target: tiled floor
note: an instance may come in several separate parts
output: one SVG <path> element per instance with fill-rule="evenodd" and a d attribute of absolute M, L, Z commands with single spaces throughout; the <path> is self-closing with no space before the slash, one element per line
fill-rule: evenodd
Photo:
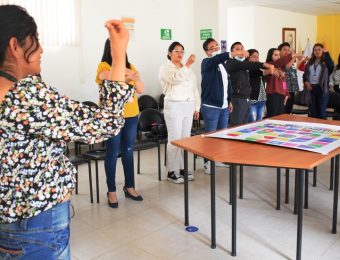
<path fill-rule="evenodd" d="M 80 166 L 79 195 L 73 195 L 72 202 L 75 208 L 75 215 L 71 222 L 71 249 L 72 259 L 186 259 L 295 259 L 297 217 L 293 213 L 293 197 L 294 179 L 292 173 L 290 180 L 290 204 L 284 204 L 284 174 L 282 174 L 282 207 L 280 211 L 275 210 L 276 196 L 276 169 L 246 167 L 244 171 L 244 200 L 238 200 L 238 209 L 237 258 L 230 257 L 231 243 L 231 207 L 228 203 L 229 195 L 229 177 L 227 168 L 217 168 L 216 181 L 217 231 L 217 249 L 210 249 L 210 177 L 204 174 L 202 169 L 203 161 L 200 157 L 197 161 L 198 169 L 195 173 L 195 181 L 191 182 L 189 187 L 190 203 L 190 224 L 198 227 L 199 231 L 195 233 L 186 233 L 184 226 L 183 185 L 166 182 L 165 168 L 162 169 L 163 181 L 157 181 L 157 153 L 155 149 L 142 152 L 142 174 L 136 177 L 136 188 L 144 197 L 144 202 L 137 202 L 125 198 L 122 190 L 123 184 L 122 167 L 119 161 L 117 181 L 119 209 L 112 209 L 107 206 L 105 176 L 102 161 L 100 165 L 100 204 L 91 204 L 89 198 L 87 168 Z M 329 191 L 329 162 L 319 167 L 317 188 L 312 187 L 310 177 L 309 209 L 304 211 L 302 259 L 340 259 L 340 234 L 331 234 L 333 192 Z M 189 169 L 192 170 L 192 156 L 190 156 Z M 338 220 L 338 231 L 340 226 Z"/>

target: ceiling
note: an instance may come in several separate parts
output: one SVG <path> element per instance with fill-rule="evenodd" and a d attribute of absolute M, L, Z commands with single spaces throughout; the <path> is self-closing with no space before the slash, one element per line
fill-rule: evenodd
<path fill-rule="evenodd" d="M 329 15 L 340 14 L 340 0 L 225 0 L 228 2 L 228 6 L 232 7 L 253 5 L 266 7 L 284 10 L 294 12 L 307 14 L 314 15 Z"/>

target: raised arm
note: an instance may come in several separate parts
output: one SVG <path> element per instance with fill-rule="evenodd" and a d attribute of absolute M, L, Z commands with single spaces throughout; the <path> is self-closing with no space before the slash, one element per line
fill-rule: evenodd
<path fill-rule="evenodd" d="M 219 54 L 215 56 L 203 59 L 201 66 L 201 73 L 203 73 L 205 71 L 212 70 L 210 69 L 215 69 L 217 65 L 223 63 L 226 61 L 230 59 L 230 53 L 228 52 L 220 54 Z"/>
<path fill-rule="evenodd" d="M 278 68 L 285 69 L 288 63 L 292 61 L 293 57 L 292 58 L 292 54 L 288 54 L 287 56 L 280 57 L 278 60 L 270 62 L 272 64 L 276 67 Z"/>
<path fill-rule="evenodd" d="M 329 75 L 333 72 L 334 67 L 334 63 L 328 51 L 324 50 L 324 56 Z"/>
<path fill-rule="evenodd" d="M 128 40 L 128 32 L 120 21 L 112 20 L 106 23 L 110 35 L 111 43 L 112 55 L 115 62 L 111 71 L 110 80 L 105 80 L 100 88 L 101 109 L 87 106 L 77 101 L 72 100 L 67 97 L 60 94 L 53 88 L 47 85 L 37 76 L 29 76 L 17 82 L 6 97 L 3 106 L 5 109 L 4 115 L 10 127 L 16 131 L 24 135 L 34 135 L 46 138 L 67 141 L 81 141 L 89 143 L 97 142 L 116 134 L 118 134 L 124 123 L 122 116 L 124 103 L 133 95 L 133 88 L 124 83 L 125 65 L 125 53 Z"/>
<path fill-rule="evenodd" d="M 228 72 L 231 73 L 242 70 L 246 70 L 253 71 L 260 69 L 267 69 L 265 68 L 271 69 L 272 67 L 272 65 L 266 63 L 256 62 L 252 62 L 246 61 L 242 62 L 234 61 L 230 61 L 226 63 L 225 66 Z"/>
<path fill-rule="evenodd" d="M 4 104 L 6 112 L 4 114 L 10 126 L 23 134 L 42 136 L 42 138 L 48 138 L 66 141 L 80 141 L 88 143 L 92 143 L 101 141 L 110 136 L 118 134 L 124 122 L 122 115 L 124 104 L 132 94 L 132 87 L 124 83 L 109 81 L 105 81 L 101 88 L 100 94 L 101 104 L 101 109 L 87 106 L 77 101 L 72 100 L 67 97 L 60 94 L 53 88 L 48 86 L 43 82 L 41 82 L 40 77 L 30 76 L 19 81 L 11 93 L 7 95 Z"/>

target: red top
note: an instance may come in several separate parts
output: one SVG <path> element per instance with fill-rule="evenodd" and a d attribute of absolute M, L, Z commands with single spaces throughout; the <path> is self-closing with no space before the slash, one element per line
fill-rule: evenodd
<path fill-rule="evenodd" d="M 266 90 L 267 95 L 268 94 L 272 94 L 277 93 L 286 96 L 289 94 L 287 86 L 285 79 L 272 75 L 268 75 L 264 77 L 267 83 Z M 277 68 L 281 69 L 283 72 L 285 69 L 287 64 L 291 61 L 292 57 L 291 53 L 289 55 L 282 57 L 279 59 L 275 61 L 268 62 L 266 63 L 272 64 Z"/>

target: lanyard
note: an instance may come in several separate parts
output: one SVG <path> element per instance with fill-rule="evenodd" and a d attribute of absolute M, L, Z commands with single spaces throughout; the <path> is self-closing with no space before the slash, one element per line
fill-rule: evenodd
<path fill-rule="evenodd" d="M 17 80 L 17 79 L 8 73 L 1 70 L 0 71 L 0 76 L 5 78 L 9 80 L 9 81 L 16 82 Z"/>
<path fill-rule="evenodd" d="M 319 64 L 320 64 L 320 60 L 318 63 L 315 63 L 313 64 L 314 68 L 314 73 L 316 73 L 316 70 Z"/>

